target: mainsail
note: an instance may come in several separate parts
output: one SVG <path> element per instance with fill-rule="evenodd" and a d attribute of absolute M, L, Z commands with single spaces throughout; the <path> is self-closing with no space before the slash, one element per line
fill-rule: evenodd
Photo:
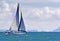
<path fill-rule="evenodd" d="M 25 33 L 25 27 L 22 15 L 22 11 L 21 13 L 21 17 L 19 26 L 18 31 L 24 31 Z"/>
<path fill-rule="evenodd" d="M 19 23 L 19 5 L 18 3 L 17 11 L 12 24 L 11 29 L 13 31 L 18 31 Z"/>

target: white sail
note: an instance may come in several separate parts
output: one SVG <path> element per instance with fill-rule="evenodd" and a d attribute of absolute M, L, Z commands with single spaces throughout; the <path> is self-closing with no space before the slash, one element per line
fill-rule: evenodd
<path fill-rule="evenodd" d="M 12 31 L 18 31 L 19 23 L 19 3 L 18 5 L 16 15 L 14 18 L 11 28 Z"/>
<path fill-rule="evenodd" d="M 26 29 L 25 31 L 25 26 L 22 15 L 22 11 L 21 13 L 21 17 L 19 26 L 18 31 L 24 31 L 25 33 Z"/>

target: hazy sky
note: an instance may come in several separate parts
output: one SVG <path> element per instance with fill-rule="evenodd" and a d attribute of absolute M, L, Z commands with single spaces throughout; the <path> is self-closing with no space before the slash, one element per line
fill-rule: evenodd
<path fill-rule="evenodd" d="M 27 31 L 52 31 L 60 27 L 60 0 L 0 0 L 0 30 L 5 30 L 9 29 L 12 24 L 12 22 L 16 12 L 17 5 L 19 2 L 20 6 L 21 10 L 22 10 L 24 22 L 25 22 L 25 26 Z"/>

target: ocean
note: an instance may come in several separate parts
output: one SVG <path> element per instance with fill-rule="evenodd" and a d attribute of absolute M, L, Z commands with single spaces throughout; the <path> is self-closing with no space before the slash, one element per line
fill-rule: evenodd
<path fill-rule="evenodd" d="M 5 35 L 5 33 L 1 32 L 0 33 L 0 41 L 60 41 L 60 32 L 29 32 L 26 34 L 14 35 Z"/>

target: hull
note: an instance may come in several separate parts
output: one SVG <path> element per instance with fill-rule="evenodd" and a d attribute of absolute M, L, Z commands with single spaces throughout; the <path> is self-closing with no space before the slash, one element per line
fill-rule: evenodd
<path fill-rule="evenodd" d="M 5 32 L 5 35 L 15 35 L 26 34 L 28 32 L 16 31 L 8 31 L 10 32 Z"/>
<path fill-rule="evenodd" d="M 26 32 L 18 31 L 14 31 L 11 33 L 16 34 L 26 34 Z"/>

